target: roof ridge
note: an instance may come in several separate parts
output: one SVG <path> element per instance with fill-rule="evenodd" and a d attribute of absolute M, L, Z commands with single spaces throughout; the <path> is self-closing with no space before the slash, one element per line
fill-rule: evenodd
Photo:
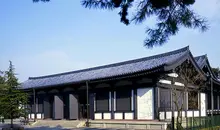
<path fill-rule="evenodd" d="M 182 52 L 187 51 L 189 50 L 189 46 L 182 48 L 176 50 L 163 53 L 151 56 L 135 59 L 121 62 L 109 64 L 100 66 L 94 67 L 78 70 L 67 72 L 55 74 L 43 76 L 35 77 L 29 77 L 29 79 L 36 79 L 45 78 L 57 76 L 62 75 L 68 74 L 75 73 L 83 72 L 93 70 L 104 68 L 117 66 L 121 65 L 128 64 L 136 62 L 139 62 L 144 60 L 148 60 L 160 57 L 168 56 L 169 55 L 178 53 Z"/>
<path fill-rule="evenodd" d="M 207 54 L 202 54 L 204 55 L 195 56 L 194 58 L 207 57 Z"/>

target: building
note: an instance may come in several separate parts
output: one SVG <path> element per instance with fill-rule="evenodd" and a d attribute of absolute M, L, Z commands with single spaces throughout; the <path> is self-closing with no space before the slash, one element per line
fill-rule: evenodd
<path fill-rule="evenodd" d="M 84 119 L 88 117 L 92 119 L 143 120 L 171 119 L 172 115 L 177 117 L 177 111 L 172 94 L 174 87 L 178 94 L 183 94 L 183 98 L 177 99 L 185 105 L 183 115 L 189 116 L 205 116 L 209 114 L 217 114 L 220 109 L 219 91 L 220 83 L 213 74 L 208 60 L 206 55 L 200 56 L 194 58 L 189 49 L 189 46 L 181 49 L 153 56 L 133 60 L 102 66 L 81 70 L 57 74 L 38 77 L 31 77 L 26 81 L 22 83 L 22 88 L 30 94 L 29 105 L 30 111 L 29 118 L 46 119 Z M 194 97 L 196 98 L 194 106 L 190 106 L 191 102 L 189 97 L 190 89 L 183 89 L 184 85 L 175 70 L 178 67 L 185 63 L 191 64 L 191 68 L 200 74 L 203 80 L 207 82 L 207 72 L 211 76 L 208 81 L 211 81 L 211 84 L 204 84 L 204 89 L 199 89 L 199 87 L 193 87 Z M 214 100 L 212 104 L 212 96 Z"/>

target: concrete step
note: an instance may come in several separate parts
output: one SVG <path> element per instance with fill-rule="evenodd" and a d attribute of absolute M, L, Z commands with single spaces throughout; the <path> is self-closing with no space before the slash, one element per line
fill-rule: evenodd
<path fill-rule="evenodd" d="M 59 127 L 57 126 L 64 128 L 77 128 L 77 126 L 83 121 L 75 120 L 39 120 L 31 126 L 36 127 L 43 127 L 41 126 L 48 127 Z"/>
<path fill-rule="evenodd" d="M 164 130 L 166 129 L 168 124 L 167 122 L 153 121 L 106 121 L 103 120 L 99 121 L 90 121 L 90 127 L 97 128 L 106 128 L 123 129 L 143 129 L 147 130 L 145 129 L 152 130 Z"/>

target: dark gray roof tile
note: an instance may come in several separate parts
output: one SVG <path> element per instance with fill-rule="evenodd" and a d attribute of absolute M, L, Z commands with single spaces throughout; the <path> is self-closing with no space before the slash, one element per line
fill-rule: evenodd
<path fill-rule="evenodd" d="M 59 84 L 75 83 L 84 81 L 89 80 L 93 80 L 105 78 L 109 78 L 115 76 L 120 76 L 134 73 L 144 71 L 150 70 L 173 62 L 180 58 L 187 53 L 188 53 L 188 47 L 186 47 L 181 49 L 166 53 L 149 57 L 142 58 L 134 60 L 127 61 L 119 63 L 113 64 L 97 67 L 81 70 L 64 73 L 63 73 L 52 75 L 37 77 L 30 77 L 27 81 L 23 82 L 21 86 L 25 89 L 32 88 L 36 88 L 50 86 L 61 85 Z"/>

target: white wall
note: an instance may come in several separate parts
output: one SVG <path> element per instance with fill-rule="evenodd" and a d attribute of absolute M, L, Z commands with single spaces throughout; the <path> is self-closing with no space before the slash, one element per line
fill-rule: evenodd
<path fill-rule="evenodd" d="M 94 118 L 97 119 L 102 119 L 102 113 L 95 113 L 95 114 Z"/>
<path fill-rule="evenodd" d="M 204 93 L 200 93 L 200 98 L 201 102 L 200 100 L 201 106 L 201 116 L 206 116 L 206 109 L 207 111 L 206 106 L 206 94 Z"/>
<path fill-rule="evenodd" d="M 137 89 L 137 115 L 138 119 L 147 119 L 151 120 L 154 119 L 154 103 L 153 92 L 153 88 L 141 88 Z"/>
<path fill-rule="evenodd" d="M 166 119 L 171 119 L 172 115 L 172 111 L 167 111 L 166 113 L 162 111 L 160 112 L 159 113 L 159 119 L 164 120 L 165 118 L 165 113 L 166 115 Z M 197 111 L 187 111 L 187 117 L 193 117 L 193 112 L 194 112 L 194 117 L 199 117 L 199 112 L 197 109 Z M 174 117 L 177 117 L 178 113 L 177 111 L 174 111 Z M 185 111 L 182 111 L 182 117 L 185 117 Z"/>

